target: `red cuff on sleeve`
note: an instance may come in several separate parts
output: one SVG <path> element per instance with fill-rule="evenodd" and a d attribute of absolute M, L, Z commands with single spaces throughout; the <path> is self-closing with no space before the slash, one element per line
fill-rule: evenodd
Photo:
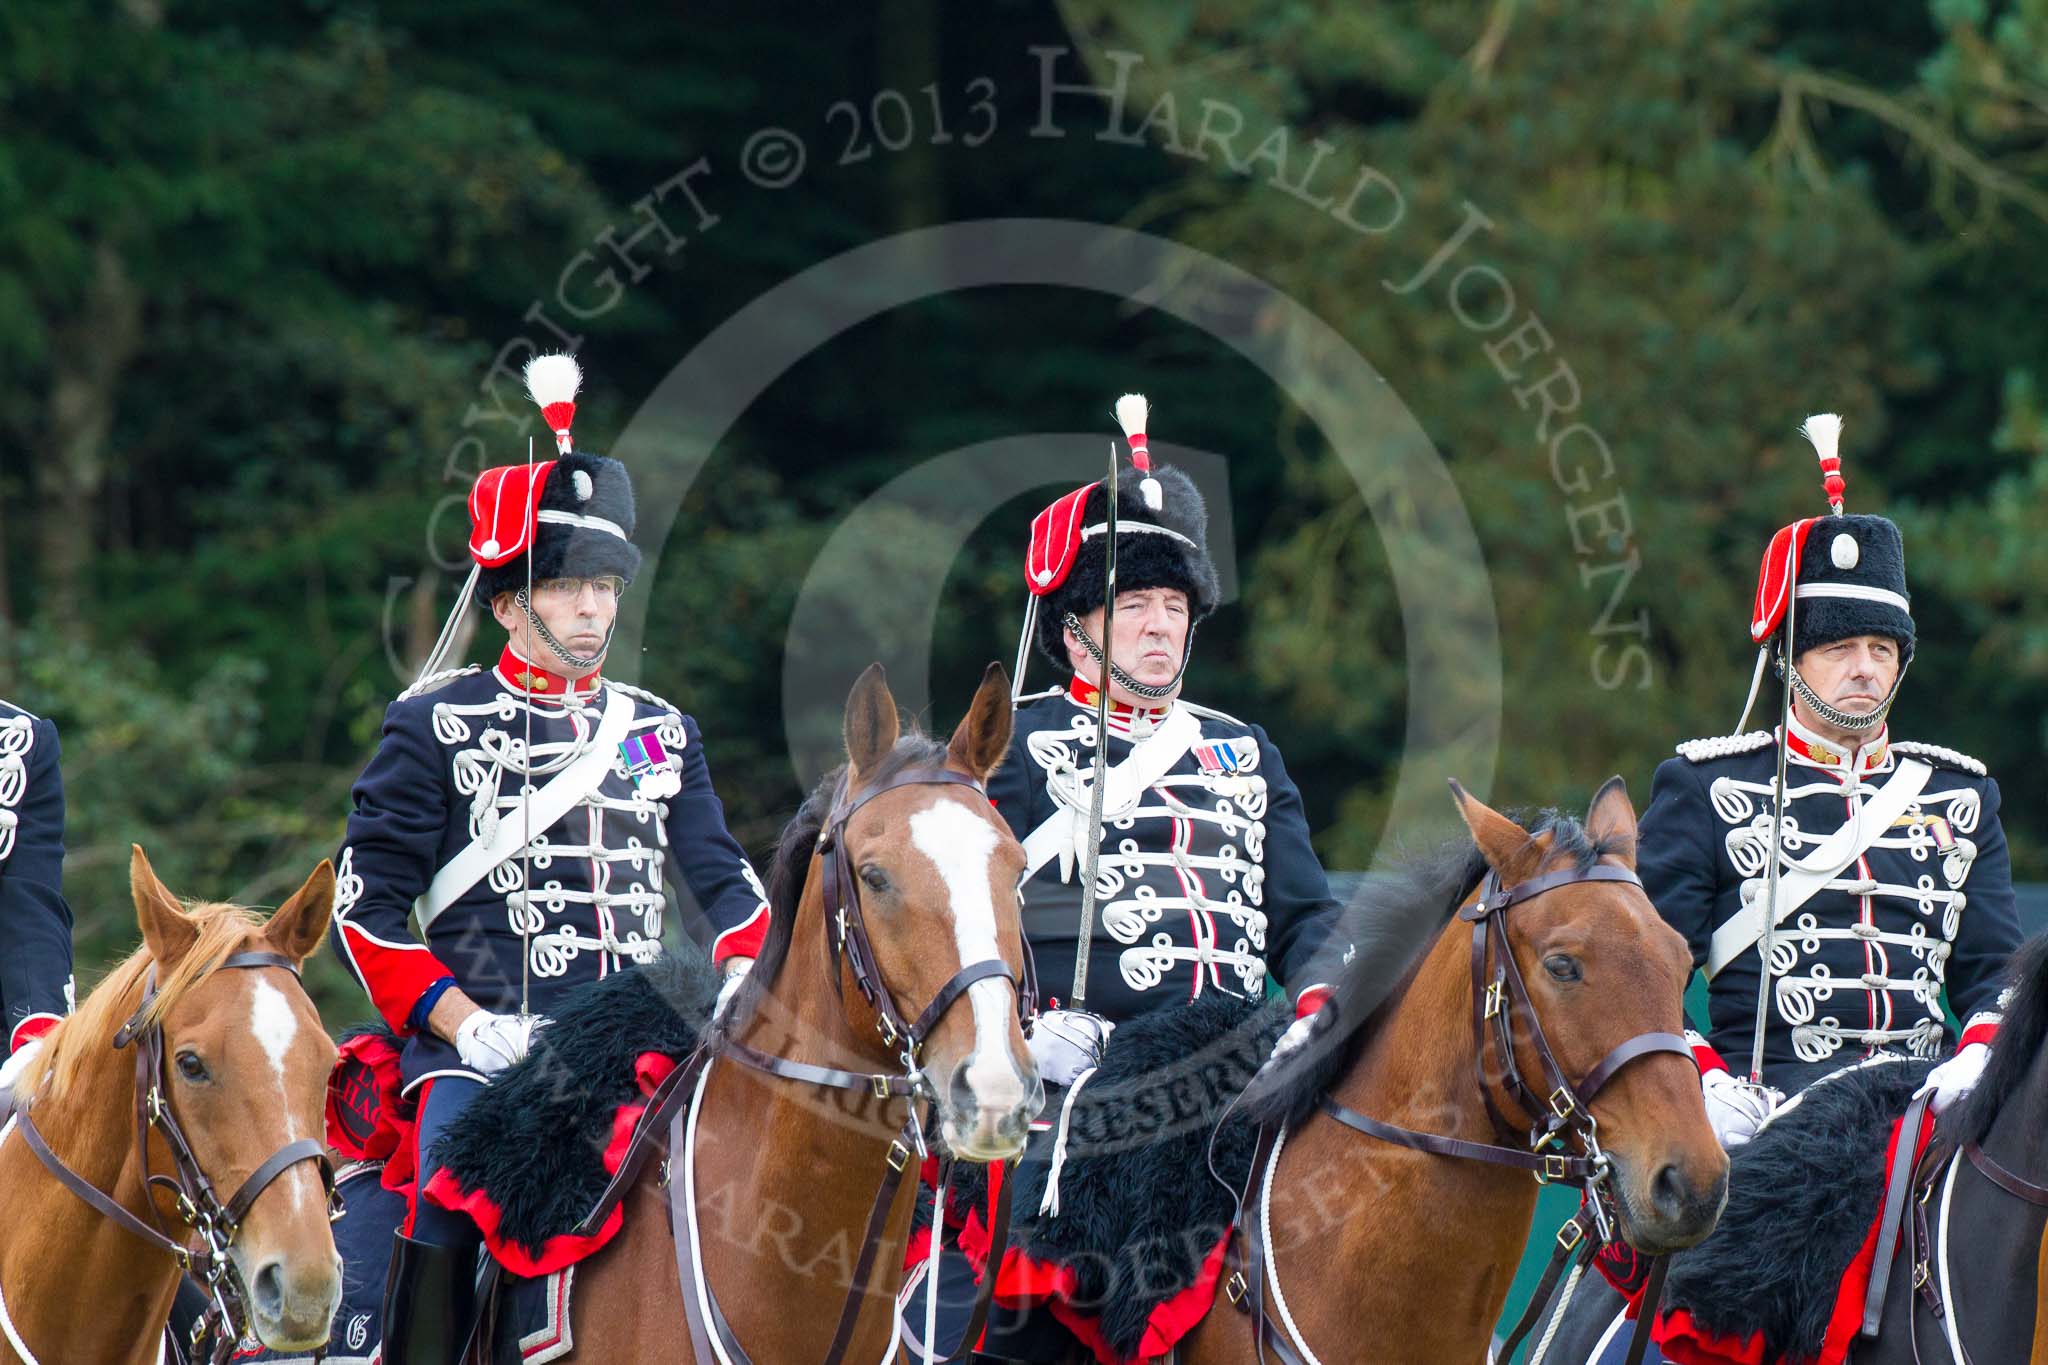
<path fill-rule="evenodd" d="M 1701 1035 L 1688 1031 L 1686 1038 L 1701 1074 L 1713 1071 L 1731 1072 L 1731 1069 L 1721 1055 Z"/>
<path fill-rule="evenodd" d="M 1296 1019 L 1305 1018 L 1319 1011 L 1332 997 L 1332 987 L 1319 983 L 1304 988 L 1296 999 Z"/>
<path fill-rule="evenodd" d="M 408 1016 L 423 994 L 442 978 L 456 975 L 421 944 L 394 945 L 375 938 L 351 923 L 341 924 L 341 938 L 376 1010 L 394 1031 L 405 1037 L 413 1033 Z"/>
<path fill-rule="evenodd" d="M 1981 1042 L 1988 1047 L 1994 1044 L 1999 1028 L 1998 1021 L 1987 1020 L 1973 1024 L 1964 1030 L 1960 1036 L 1958 1048 Z"/>
<path fill-rule="evenodd" d="M 29 1042 L 45 1035 L 61 1022 L 61 1016 L 50 1013 L 36 1013 L 25 1017 L 12 1031 L 9 1047 L 11 1051 L 18 1051 Z"/>
<path fill-rule="evenodd" d="M 712 945 L 712 956 L 714 964 L 722 966 L 729 957 L 758 957 L 768 929 L 770 912 L 767 904 L 762 904 L 747 920 L 719 934 Z"/>

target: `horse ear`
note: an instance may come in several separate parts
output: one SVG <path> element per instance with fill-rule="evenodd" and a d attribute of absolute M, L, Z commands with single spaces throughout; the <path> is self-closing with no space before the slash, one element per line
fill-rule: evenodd
<path fill-rule="evenodd" d="M 334 869 L 330 861 L 323 859 L 298 891 L 275 912 L 265 926 L 265 938 L 272 948 L 296 963 L 302 962 L 316 950 L 326 934 L 331 914 L 335 885 Z"/>
<path fill-rule="evenodd" d="M 1616 775 L 1603 784 L 1592 800 L 1585 823 L 1588 836 L 1597 843 L 1613 844 L 1612 854 L 1633 871 L 1636 865 L 1637 819 L 1622 776 Z"/>
<path fill-rule="evenodd" d="M 1012 732 L 1013 720 L 1010 678 L 1001 662 L 992 662 L 987 669 L 968 712 L 949 742 L 949 760 L 984 782 L 1001 762 L 1007 751 Z"/>
<path fill-rule="evenodd" d="M 178 901 L 159 880 L 140 846 L 131 844 L 131 891 L 144 941 L 151 957 L 166 971 L 184 956 L 197 942 L 198 932 Z"/>
<path fill-rule="evenodd" d="M 1514 821 L 1495 811 L 1466 792 L 1458 782 L 1451 780 L 1450 786 L 1456 804 L 1482 855 L 1504 884 L 1512 884 L 1525 879 L 1541 861 L 1543 847 Z"/>
<path fill-rule="evenodd" d="M 849 696 L 844 718 L 844 737 L 851 777 L 871 769 L 894 749 L 901 732 L 898 712 L 880 662 L 869 666 L 857 680 Z"/>

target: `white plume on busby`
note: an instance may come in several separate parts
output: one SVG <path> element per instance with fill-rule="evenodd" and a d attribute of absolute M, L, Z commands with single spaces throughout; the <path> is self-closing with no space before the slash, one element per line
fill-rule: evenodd
<path fill-rule="evenodd" d="M 575 406 L 574 401 L 580 389 L 581 371 L 573 356 L 566 354 L 535 355 L 525 367 L 524 376 L 528 393 L 534 403 L 542 409 L 543 415 L 555 437 L 558 450 L 565 455 L 572 449 L 570 430 Z"/>
<path fill-rule="evenodd" d="M 1145 506 L 1154 511 L 1162 510 L 1163 502 L 1163 489 L 1152 473 L 1146 431 L 1149 418 L 1148 400 L 1142 394 L 1124 394 L 1115 403 L 1115 414 L 1130 446 L 1134 467 L 1141 475 L 1140 487 Z"/>

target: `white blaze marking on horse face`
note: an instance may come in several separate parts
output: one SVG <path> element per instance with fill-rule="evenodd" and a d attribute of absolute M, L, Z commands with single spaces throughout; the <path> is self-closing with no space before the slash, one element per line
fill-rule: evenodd
<path fill-rule="evenodd" d="M 991 888 L 990 861 L 999 839 L 993 825 L 958 802 L 939 797 L 932 806 L 913 815 L 909 822 L 913 845 L 935 864 L 948 891 L 957 948 L 961 966 L 1001 957 Z M 975 1047 L 968 1064 L 967 1080 L 984 1106 L 1005 1106 L 1023 1102 L 1023 1081 L 1004 1044 L 1013 1012 L 1010 989 L 998 978 L 985 978 L 970 985 L 967 991 L 975 1022 Z"/>
<path fill-rule="evenodd" d="M 300 1022 L 288 998 L 268 981 L 257 975 L 252 984 L 251 1032 L 270 1059 L 279 1087 L 287 1142 L 297 1140 L 297 1135 L 285 1073 L 285 1060 L 298 1035 Z M 302 1206 L 305 1193 L 306 1170 L 293 1169 L 279 1178 L 290 1182 L 294 1207 Z"/>

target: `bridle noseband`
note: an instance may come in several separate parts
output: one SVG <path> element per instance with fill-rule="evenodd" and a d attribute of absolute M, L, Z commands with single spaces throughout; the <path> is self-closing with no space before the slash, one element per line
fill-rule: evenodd
<path fill-rule="evenodd" d="M 1506 917 L 1513 907 L 1555 889 L 1587 881 L 1642 885 L 1633 870 L 1597 863 L 1585 869 L 1568 868 L 1503 887 L 1497 871 L 1489 870 L 1474 901 L 1458 911 L 1457 918 L 1472 924 L 1470 956 L 1476 1081 L 1496 1133 L 1508 1142 L 1526 1141 L 1526 1146 L 1478 1142 L 1416 1131 L 1360 1114 L 1325 1095 L 1318 1101 L 1321 1112 L 1345 1126 L 1381 1141 L 1443 1157 L 1489 1163 L 1530 1172 L 1539 1184 L 1567 1184 L 1584 1192 L 1586 1211 L 1566 1227 L 1577 1231 L 1568 1244 L 1560 1233 L 1560 1255 L 1586 1254 L 1617 1236 L 1607 1186 L 1612 1164 L 1599 1145 L 1590 1103 L 1629 1063 L 1665 1052 L 1693 1059 L 1683 1037 L 1667 1032 L 1645 1032 L 1622 1042 L 1575 1082 L 1557 1062 L 1507 938 Z M 1246 1262 L 1225 1287 L 1232 1302 L 1251 1315 L 1261 1361 L 1268 1346 L 1289 1365 L 1301 1365 L 1300 1358 L 1273 1328 L 1264 1308 L 1264 1249 L 1259 1219 L 1239 1215 L 1249 1244 Z M 1261 1133 L 1241 1211 L 1253 1208 L 1253 1193 L 1281 1135 L 1271 1127 Z M 1531 1120 L 1526 1130 L 1510 1123 L 1496 1101 L 1488 1069 L 1489 1050 L 1498 1056 L 1502 1090 Z M 1541 1068 L 1541 1094 L 1528 1082 L 1516 1058 L 1515 1025 L 1517 1018 Z M 1497 1357 L 1508 1361 L 1545 1303 L 1547 1283 Z M 1654 1315 L 1655 1295 L 1661 1291 L 1663 1260 L 1658 1259 L 1644 1320 Z M 1630 1360 L 1640 1360 L 1648 1335 L 1639 1329 Z"/>
<path fill-rule="evenodd" d="M 1028 1019 L 1035 1008 L 1036 982 L 1032 958 L 1026 946 L 1021 977 L 1000 957 L 964 965 L 944 984 L 914 1020 L 907 1023 L 883 981 L 865 922 L 845 835 L 847 823 L 868 802 L 889 791 L 912 785 L 958 785 L 986 798 L 980 781 L 946 768 L 909 769 L 847 800 L 842 780 L 842 799 L 821 831 L 817 847 L 827 866 L 822 890 L 826 920 L 826 947 L 830 977 L 839 988 L 838 960 L 842 955 L 856 986 L 877 1015 L 877 1027 L 886 1046 L 902 1048 L 901 1059 L 911 1073 L 918 1073 L 917 1053 L 926 1037 L 949 1007 L 976 981 L 997 977 L 1010 981 L 1018 992 L 1019 1019 Z"/>
<path fill-rule="evenodd" d="M 913 1157 L 927 1156 L 926 1132 L 937 1102 L 922 1074 L 921 1046 L 946 1012 L 978 981 L 1000 978 L 1011 982 L 1017 993 L 1020 1018 L 1029 1019 L 1036 1002 L 1035 968 L 1026 942 L 1021 975 L 1000 957 L 967 964 L 958 969 L 914 1018 L 908 1020 L 885 983 L 866 924 L 844 831 L 853 814 L 882 793 L 913 785 L 958 785 L 986 797 L 980 781 L 943 767 L 909 769 L 853 795 L 842 777 L 832 812 L 820 831 L 815 849 L 823 862 L 824 948 L 828 975 L 843 1001 L 842 966 L 872 1010 L 884 1045 L 896 1051 L 901 1073 L 857 1073 L 767 1054 L 740 1041 L 725 1018 L 714 1020 L 697 1052 L 660 1084 L 639 1124 L 631 1151 L 582 1229 L 592 1228 L 620 1200 L 645 1158 L 639 1132 L 668 1131 L 669 1162 L 688 1160 L 684 1131 L 694 1086 L 712 1059 L 727 1057 L 758 1072 L 801 1083 L 911 1100 L 909 1117 L 886 1151 L 886 1169 L 872 1203 L 851 1280 L 824 1365 L 839 1365 L 851 1343 L 900 1185 Z M 696 1360 L 725 1358 L 742 1365 L 750 1360 L 704 1281 L 708 1312 L 697 1295 L 698 1267 L 689 1229 L 696 1212 L 681 1196 L 686 1181 L 671 1175 L 668 1182 L 672 1227 L 686 1317 Z M 996 1276 L 984 1274 L 964 1340 L 970 1346 L 980 1335 Z M 1002 1181 L 992 1225 L 993 1246 L 1007 1239 L 1011 1181 Z M 951 1159 L 942 1155 L 932 1236 L 939 1237 Z"/>
<path fill-rule="evenodd" d="M 23 1138 L 43 1166 L 77 1197 L 142 1241 L 172 1256 L 182 1271 L 198 1278 L 212 1300 L 194 1329 L 189 1343 L 195 1348 L 211 1337 L 213 1349 L 205 1358 L 217 1362 L 228 1360 L 248 1328 L 245 1291 L 233 1269 L 230 1251 L 257 1198 L 283 1173 L 302 1161 L 316 1162 L 328 1197 L 330 1222 L 343 1214 L 331 1161 L 321 1140 L 310 1137 L 287 1143 L 258 1165 L 225 1202 L 219 1197 L 168 1102 L 162 1021 L 143 1024 L 158 993 L 155 964 L 146 973 L 142 1002 L 111 1040 L 116 1049 L 135 1045 L 135 1149 L 147 1197 L 160 1190 L 170 1193 L 181 1221 L 205 1243 L 195 1251 L 168 1233 L 152 1196 L 145 1199 L 153 1228 L 71 1169 L 51 1150 L 25 1105 L 16 1115 Z M 226 956 L 217 969 L 283 968 L 299 981 L 298 964 L 275 952 L 247 951 Z M 154 1128 L 172 1153 L 173 1175 L 150 1173 L 148 1138 Z"/>

